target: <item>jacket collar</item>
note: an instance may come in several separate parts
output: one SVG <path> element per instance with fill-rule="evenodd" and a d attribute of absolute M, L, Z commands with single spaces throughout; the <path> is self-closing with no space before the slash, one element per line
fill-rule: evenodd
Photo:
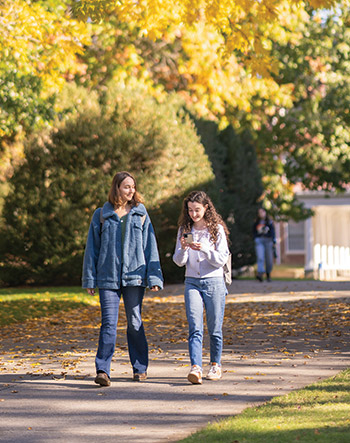
<path fill-rule="evenodd" d="M 102 210 L 102 212 L 103 218 L 108 219 L 106 218 L 113 217 L 117 217 L 117 214 L 115 213 L 113 205 L 108 202 L 107 202 L 103 205 Z M 140 203 L 138 206 L 135 206 L 131 209 L 129 214 L 136 214 L 141 215 L 141 216 L 146 214 L 146 210 L 143 204 Z"/>

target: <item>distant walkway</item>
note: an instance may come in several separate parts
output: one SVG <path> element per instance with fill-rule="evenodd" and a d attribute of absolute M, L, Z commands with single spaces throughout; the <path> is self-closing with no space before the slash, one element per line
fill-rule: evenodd
<path fill-rule="evenodd" d="M 145 299 L 144 318 L 150 349 L 149 379 L 144 383 L 132 383 L 125 337 L 125 316 L 120 317 L 120 332 L 117 342 L 118 347 L 113 364 L 111 388 L 101 388 L 94 384 L 94 358 L 97 342 L 99 322 L 99 308 L 91 307 L 0 329 L 2 339 L 0 365 L 0 441 L 21 443 L 56 442 L 158 442 L 175 441 L 206 425 L 210 421 L 238 413 L 248 406 L 257 405 L 274 396 L 283 394 L 332 375 L 349 366 L 350 348 L 350 282 L 276 281 L 268 283 L 237 279 L 230 287 L 225 316 L 224 329 L 225 345 L 223 359 L 224 376 L 220 382 L 204 381 L 203 385 L 189 385 L 186 379 L 189 366 L 187 346 L 187 328 L 183 300 L 183 285 L 171 285 L 160 293 L 148 293 Z M 208 343 L 206 338 L 204 358 L 206 372 L 209 362 Z"/>
<path fill-rule="evenodd" d="M 232 283 L 229 287 L 229 294 L 233 295 L 242 294 L 271 294 L 298 293 L 298 296 L 303 296 L 304 293 L 308 293 L 327 294 L 335 292 L 341 295 L 350 296 L 350 281 L 328 281 L 306 280 L 302 279 L 298 280 L 273 280 L 270 282 L 261 282 L 251 279 L 238 279 L 232 281 Z M 183 284 L 177 285 L 169 285 L 166 289 L 168 294 L 178 295 L 183 294 Z"/>

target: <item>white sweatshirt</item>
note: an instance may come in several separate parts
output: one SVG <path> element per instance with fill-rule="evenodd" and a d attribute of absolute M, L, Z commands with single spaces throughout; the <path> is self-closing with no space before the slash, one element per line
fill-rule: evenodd
<path fill-rule="evenodd" d="M 212 277 L 223 277 L 223 267 L 226 263 L 229 255 L 229 251 L 225 233 L 222 225 L 218 225 L 218 237 L 217 241 L 214 245 L 210 239 L 209 229 L 197 230 L 192 227 L 193 241 L 201 243 L 201 250 L 199 251 L 192 250 L 191 248 L 182 249 L 180 239 L 180 229 L 178 232 L 176 245 L 173 260 L 177 265 L 181 267 L 186 265 L 185 277 L 201 278 Z"/>

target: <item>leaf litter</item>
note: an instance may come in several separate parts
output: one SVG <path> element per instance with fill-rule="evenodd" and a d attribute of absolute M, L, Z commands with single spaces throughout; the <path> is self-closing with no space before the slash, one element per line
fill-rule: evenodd
<path fill-rule="evenodd" d="M 280 365 L 285 361 L 296 357 L 305 360 L 304 364 L 323 350 L 330 349 L 340 352 L 348 347 L 350 331 L 350 308 L 348 299 L 299 300 L 286 302 L 239 302 L 238 295 L 234 303 L 227 303 L 224 321 L 224 353 L 232 355 L 238 361 L 261 359 L 261 365 Z M 77 308 L 34 319 L 2 326 L 0 332 L 3 338 L 0 348 L 0 373 L 24 374 L 34 376 L 44 376 L 56 380 L 67 376 L 82 379 L 90 375 L 81 372 L 80 365 L 89 359 L 93 360 L 96 352 L 100 322 L 100 310 L 98 304 L 81 305 Z M 187 348 L 188 329 L 183 298 L 183 295 L 154 297 L 145 295 L 143 309 L 143 318 L 150 351 L 150 360 L 156 360 L 164 357 L 183 367 L 189 364 Z M 119 317 L 116 353 L 112 361 L 123 359 L 125 365 L 128 360 L 126 338 L 126 321 L 123 304 L 121 302 Z M 245 376 L 246 380 L 266 376 L 261 371 Z M 204 344 L 204 357 L 208 358 L 208 343 Z"/>

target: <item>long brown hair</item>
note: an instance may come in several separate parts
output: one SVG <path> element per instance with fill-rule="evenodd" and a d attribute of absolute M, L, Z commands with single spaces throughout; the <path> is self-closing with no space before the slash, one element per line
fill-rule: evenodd
<path fill-rule="evenodd" d="M 113 205 L 116 210 L 122 203 L 119 192 L 119 188 L 122 182 L 129 176 L 134 182 L 135 188 L 135 192 L 132 200 L 131 201 L 131 206 L 136 206 L 140 203 L 143 203 L 143 199 L 137 189 L 137 184 L 135 178 L 129 173 L 125 171 L 120 171 L 122 172 L 117 172 L 113 178 L 110 190 L 108 196 L 108 201 Z"/>
<path fill-rule="evenodd" d="M 189 214 L 188 209 L 188 202 L 194 203 L 195 202 L 207 207 L 204 215 L 204 219 L 206 223 L 206 226 L 210 234 L 211 241 L 215 244 L 218 239 L 218 225 L 220 224 L 223 226 L 228 243 L 229 241 L 229 232 L 227 227 L 221 216 L 217 212 L 209 196 L 203 191 L 193 191 L 184 199 L 181 213 L 178 221 L 178 225 L 180 229 L 181 234 L 185 232 L 190 232 L 192 227 L 194 223 Z"/>

